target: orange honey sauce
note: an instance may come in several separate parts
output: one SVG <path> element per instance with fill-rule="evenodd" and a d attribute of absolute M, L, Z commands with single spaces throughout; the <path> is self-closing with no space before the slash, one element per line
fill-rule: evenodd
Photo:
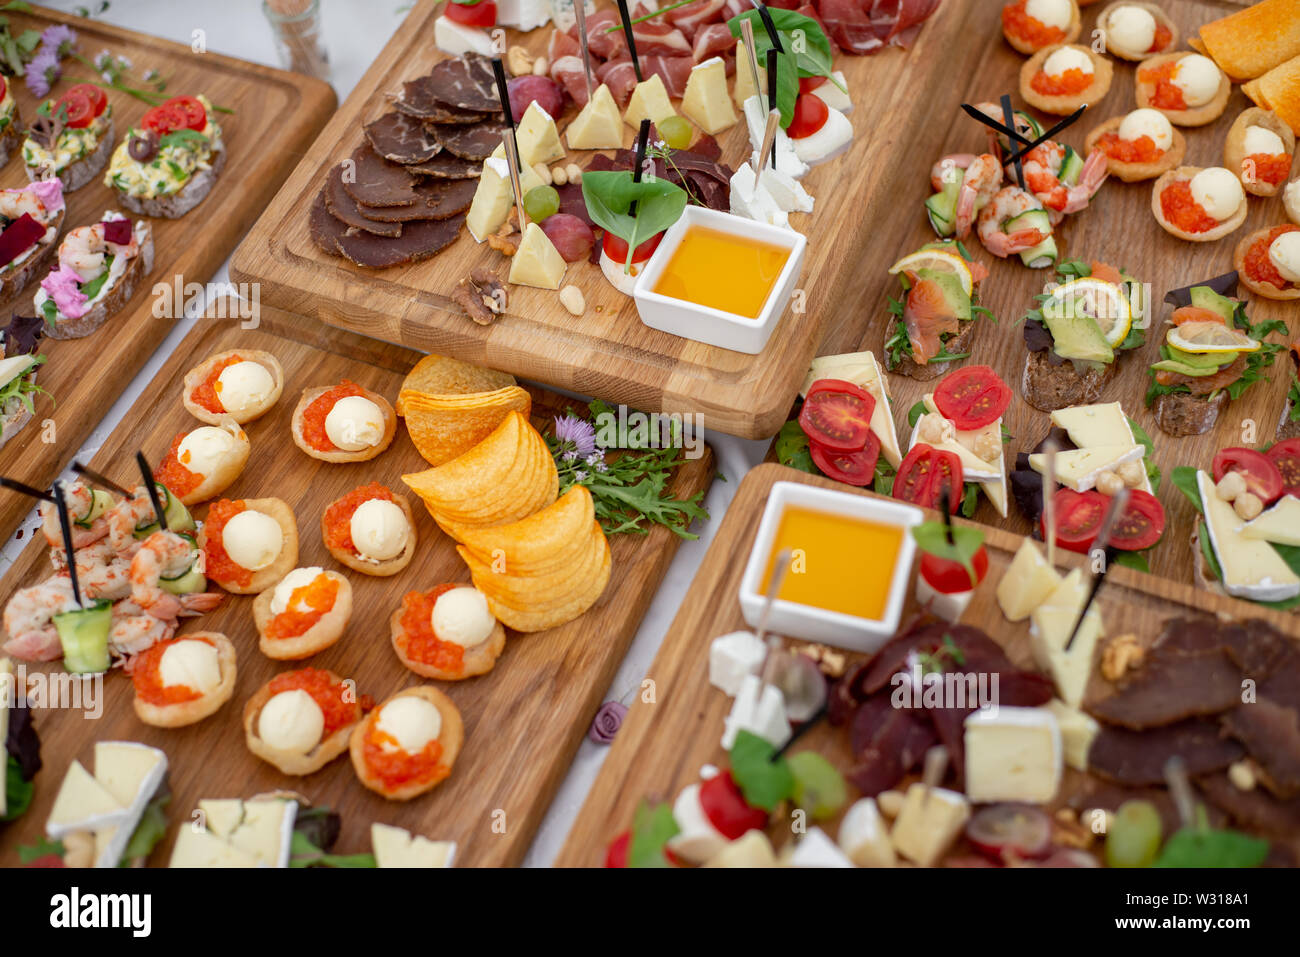
<path fill-rule="evenodd" d="M 790 255 L 790 250 L 784 247 L 702 225 L 690 225 L 651 291 L 658 294 L 752 319 L 759 317 Z"/>

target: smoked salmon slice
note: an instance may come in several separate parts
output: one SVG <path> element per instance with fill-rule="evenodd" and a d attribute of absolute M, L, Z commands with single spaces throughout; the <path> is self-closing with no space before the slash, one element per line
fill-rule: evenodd
<path fill-rule="evenodd" d="M 924 365 L 941 351 L 942 344 L 941 336 L 945 334 L 956 335 L 959 331 L 959 321 L 949 311 L 942 287 L 932 279 L 921 279 L 909 291 L 904 308 L 903 318 L 914 361 L 920 365 Z"/>

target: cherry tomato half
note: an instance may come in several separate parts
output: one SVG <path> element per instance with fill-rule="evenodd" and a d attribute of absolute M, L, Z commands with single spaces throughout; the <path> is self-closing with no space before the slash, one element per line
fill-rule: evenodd
<path fill-rule="evenodd" d="M 1281 495 L 1285 483 L 1282 473 L 1273 458 L 1273 450 L 1267 455 L 1248 448 L 1233 447 L 1220 450 L 1213 459 L 1212 473 L 1216 483 L 1228 472 L 1237 472 L 1245 481 L 1248 490 L 1260 498 L 1266 506 Z M 1278 459 L 1286 459 L 1289 451 L 1284 448 L 1278 454 Z"/>
<path fill-rule="evenodd" d="M 748 831 L 765 827 L 768 817 L 767 812 L 747 804 L 740 789 L 729 771 L 723 771 L 703 783 L 700 788 L 699 797 L 701 808 L 715 828 L 729 840 L 736 840 Z"/>
<path fill-rule="evenodd" d="M 972 558 L 971 563 L 976 575 L 976 581 L 972 582 L 968 571 L 960 562 L 937 556 L 927 552 L 922 553 L 919 567 L 920 573 L 926 582 L 936 591 L 942 594 L 957 594 L 971 590 L 986 578 L 989 565 L 989 558 L 986 550 L 982 544 Z"/>
<path fill-rule="evenodd" d="M 444 13 L 448 19 L 461 24 L 482 27 L 490 27 L 496 25 L 497 7 L 494 0 L 479 0 L 475 3 L 469 4 L 454 2 L 447 3 Z"/>
<path fill-rule="evenodd" d="M 81 93 L 71 90 L 61 96 L 54 105 L 53 111 L 56 115 L 60 109 L 66 112 L 65 126 L 72 129 L 86 128 L 91 124 L 94 118 L 93 106 L 89 98 Z"/>
<path fill-rule="evenodd" d="M 1108 506 L 1108 498 L 1099 492 L 1091 490 L 1080 493 L 1068 488 L 1059 488 L 1053 495 L 1053 508 L 1055 515 L 1057 545 L 1071 551 L 1087 553 L 1096 538 Z M 1046 509 L 1041 520 L 1044 541 L 1047 537 Z"/>
<path fill-rule="evenodd" d="M 799 78 L 799 94 L 809 93 L 823 85 L 827 82 L 828 78 L 825 76 L 808 76 Z"/>
<path fill-rule="evenodd" d="M 917 443 L 900 463 L 893 487 L 893 497 L 927 508 L 939 508 L 944 487 L 949 489 L 950 512 L 955 514 L 960 508 L 962 497 L 963 473 L 960 458 L 954 453 L 937 449 L 925 443 Z"/>
<path fill-rule="evenodd" d="M 1166 519 L 1163 507 L 1157 498 L 1141 489 L 1132 489 L 1124 512 L 1116 519 L 1111 531 L 1110 544 L 1117 549 L 1127 551 L 1141 550 L 1155 545 L 1163 535 Z"/>
<path fill-rule="evenodd" d="M 1288 494 L 1300 497 L 1300 438 L 1292 438 L 1275 443 L 1266 454 L 1268 459 L 1280 474 L 1283 484 L 1282 494 Z"/>
<path fill-rule="evenodd" d="M 842 483 L 858 487 L 870 485 L 874 478 L 875 470 L 881 448 L 879 440 L 874 433 L 868 432 L 866 443 L 860 451 L 844 453 L 828 450 L 815 441 L 810 442 L 810 453 L 816 467 L 826 476 Z"/>
<path fill-rule="evenodd" d="M 602 251 L 617 263 L 624 263 L 627 257 L 628 243 L 607 230 L 603 233 L 602 244 Z M 633 253 L 632 262 L 637 263 L 643 262 L 649 259 L 663 238 L 664 233 L 660 232 L 638 245 Z"/>
<path fill-rule="evenodd" d="M 0 78 L 0 99 L 3 99 L 7 93 L 7 84 L 2 76 Z"/>
<path fill-rule="evenodd" d="M 843 380 L 825 379 L 816 381 L 809 390 L 799 416 L 800 426 L 814 444 L 819 445 L 827 452 L 851 453 L 863 450 L 871 434 L 870 423 L 876 401 L 871 394 L 851 383 Z"/>
<path fill-rule="evenodd" d="M 953 421 L 955 428 L 965 431 L 982 428 L 994 422 L 1003 415 L 1010 403 L 1012 395 L 1010 387 L 988 366 L 977 365 L 963 367 L 948 375 L 934 391 L 934 403 L 944 417 Z"/>
<path fill-rule="evenodd" d="M 605 868 L 626 868 L 627 864 L 630 844 L 631 831 L 624 831 L 613 840 L 608 847 L 604 864 Z"/>
<path fill-rule="evenodd" d="M 185 127 L 200 133 L 207 126 L 207 115 L 206 110 L 201 101 L 192 96 L 177 96 L 166 101 L 162 106 L 177 111 L 185 120 Z"/>
<path fill-rule="evenodd" d="M 825 101 L 811 93 L 801 93 L 796 99 L 793 118 L 786 132 L 793 139 L 805 138 L 815 133 L 825 125 L 829 115 L 829 108 Z"/>
<path fill-rule="evenodd" d="M 68 90 L 66 95 L 74 93 L 80 93 L 88 99 L 92 105 L 93 115 L 97 117 L 103 113 L 107 105 L 107 96 L 104 90 L 100 87 L 90 83 L 82 83 L 75 85 Z M 4 93 L 0 91 L 0 98 Z"/>
<path fill-rule="evenodd" d="M 187 121 L 184 113 L 174 107 L 165 104 L 161 106 L 153 107 L 145 113 L 141 121 L 142 127 L 160 136 L 164 136 L 176 130 L 186 128 Z"/>

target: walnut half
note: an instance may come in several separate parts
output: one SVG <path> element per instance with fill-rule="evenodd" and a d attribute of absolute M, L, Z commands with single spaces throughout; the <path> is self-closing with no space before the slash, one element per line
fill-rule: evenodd
<path fill-rule="evenodd" d="M 451 294 L 451 299 L 463 308 L 472 320 L 481 325 L 491 324 L 506 308 L 508 300 L 505 286 L 496 274 L 490 270 L 480 267 L 472 270 L 470 276 L 460 281 Z"/>
<path fill-rule="evenodd" d="M 1129 668 L 1135 668 L 1140 666 L 1145 656 L 1145 650 L 1134 633 L 1126 633 L 1113 638 L 1105 645 L 1101 665 L 1102 676 L 1112 682 L 1119 680 Z"/>

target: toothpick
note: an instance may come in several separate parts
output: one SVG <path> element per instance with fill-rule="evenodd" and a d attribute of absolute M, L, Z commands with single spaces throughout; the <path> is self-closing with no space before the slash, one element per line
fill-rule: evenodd
<path fill-rule="evenodd" d="M 1172 755 L 1166 762 L 1162 771 L 1163 775 L 1184 827 L 1191 828 L 1196 825 L 1196 802 L 1188 776 L 1185 763 L 1180 755 Z"/>
<path fill-rule="evenodd" d="M 1043 512 L 1047 562 L 1051 568 L 1055 569 L 1056 542 L 1056 520 L 1054 499 L 1056 487 L 1056 456 L 1059 450 L 1059 443 L 1053 438 L 1049 438 L 1044 447 L 1043 452 L 1046 462 L 1046 473 L 1043 480 Z"/>
<path fill-rule="evenodd" d="M 78 462 L 74 461 L 71 467 L 76 474 L 108 489 L 126 497 L 131 497 L 132 493 L 103 475 L 85 466 Z"/>
<path fill-rule="evenodd" d="M 928 749 L 924 758 L 923 770 L 921 783 L 924 789 L 922 804 L 923 809 L 928 803 L 933 789 L 941 783 L 946 773 L 949 760 L 949 754 L 947 748 L 942 745 L 935 745 Z"/>
<path fill-rule="evenodd" d="M 780 114 L 778 109 L 771 109 L 768 113 L 762 145 L 755 158 L 755 170 L 756 180 L 761 173 L 765 157 L 769 157 L 774 169 L 776 165 L 775 146 L 776 133 L 779 128 Z"/>
<path fill-rule="evenodd" d="M 952 517 L 951 513 L 952 495 L 950 485 L 945 481 L 941 488 L 941 506 L 947 544 L 951 547 L 955 545 Z"/>
<path fill-rule="evenodd" d="M 66 503 L 61 485 L 56 482 L 53 488 L 53 497 L 59 517 L 63 541 L 67 556 L 67 565 L 70 577 L 72 590 L 75 603 L 79 608 L 83 605 L 77 575 L 75 555 L 70 520 Z"/>
<path fill-rule="evenodd" d="M 141 472 L 146 490 L 148 494 L 161 530 L 166 531 L 168 527 L 164 509 L 158 495 L 156 482 L 153 477 L 152 472 L 147 460 L 141 451 L 137 451 L 136 460 Z"/>
<path fill-rule="evenodd" d="M 501 103 L 505 122 L 507 128 L 513 137 L 515 122 L 510 104 L 507 80 L 506 80 L 503 63 L 500 56 L 492 59 L 493 68 L 499 99 Z"/>
<path fill-rule="evenodd" d="M 1089 592 L 1081 611 L 1063 648 L 1065 652 L 1069 651 L 1112 565 L 1108 549 L 1111 532 L 1115 522 L 1122 513 L 1128 502 L 1129 492 L 1128 488 L 1122 488 L 1112 497 L 1097 536 L 1089 553 L 1100 546 L 1103 552 L 1103 563 L 1101 572 L 1093 576 Z"/>
<path fill-rule="evenodd" d="M 507 159 L 512 191 L 519 221 L 521 234 L 527 229 L 529 222 L 523 199 L 520 162 L 517 150 L 517 145 L 512 129 L 508 129 L 503 132 L 503 143 Z"/>
<path fill-rule="evenodd" d="M 754 7 L 758 12 L 763 22 L 773 47 L 780 52 L 785 52 L 779 34 L 776 28 L 773 20 L 766 6 L 757 0 L 751 0 Z"/>
<path fill-rule="evenodd" d="M 585 0 L 574 0 L 573 4 L 584 71 L 584 77 L 588 102 L 590 102 L 593 90 L 592 81 L 592 74 L 585 16 Z"/>
<path fill-rule="evenodd" d="M 0 485 L 11 490 L 19 493 L 45 502 L 54 503 L 55 499 L 52 494 L 34 488 L 16 480 L 0 476 Z"/>
<path fill-rule="evenodd" d="M 791 550 L 787 548 L 778 553 L 773 565 L 764 604 L 755 633 L 757 639 L 766 646 L 767 652 L 758 675 L 760 683 L 758 693 L 759 701 L 769 683 L 767 678 L 773 653 L 776 649 L 779 643 L 775 636 L 768 638 L 766 634 L 770 616 L 790 563 Z"/>
<path fill-rule="evenodd" d="M 1087 104 L 1083 104 L 1074 112 L 1060 121 L 1039 137 L 1031 142 L 1027 143 L 1017 150 L 1007 162 L 1019 161 L 1029 152 L 1038 146 L 1052 138 L 1075 122 L 1083 115 L 1087 108 Z"/>
<path fill-rule="evenodd" d="M 636 48 L 627 0 L 616 0 L 619 11 L 624 33 L 628 46 L 636 77 L 638 83 L 643 82 L 642 73 Z"/>
<path fill-rule="evenodd" d="M 755 43 L 752 20 L 746 17 L 740 23 L 742 39 L 746 47 L 746 59 L 750 70 L 754 88 L 757 94 L 762 94 L 755 49 Z"/>

